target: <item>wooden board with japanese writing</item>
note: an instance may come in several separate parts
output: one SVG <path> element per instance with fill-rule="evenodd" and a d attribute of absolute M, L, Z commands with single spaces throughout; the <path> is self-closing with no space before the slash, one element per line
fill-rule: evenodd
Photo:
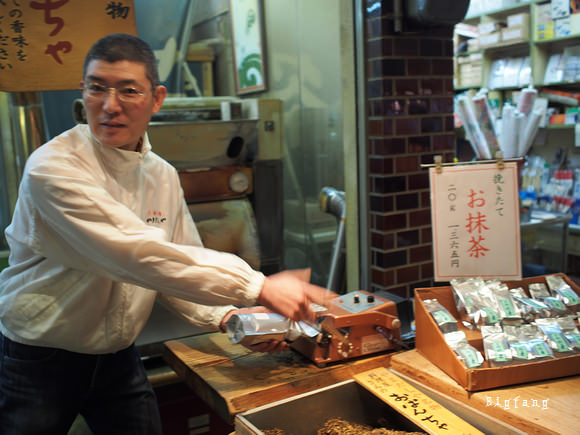
<path fill-rule="evenodd" d="M 453 278 L 476 276 L 506 280 L 521 279 L 521 257 L 519 211 L 518 172 L 516 163 L 511 162 L 499 167 L 496 163 L 486 164 L 464 165 L 430 169 L 431 206 L 433 233 L 434 276 L 436 281 L 448 281 Z"/>
<path fill-rule="evenodd" d="M 575 410 L 575 405 L 580 397 L 580 376 L 570 376 L 556 379 L 513 385 L 506 387 L 475 392 L 469 392 L 415 349 L 410 351 L 394 355 L 391 361 L 390 369 L 396 374 L 416 383 L 422 389 L 427 389 L 428 394 L 443 403 L 451 404 L 450 408 L 456 413 L 465 408 L 501 421 L 527 434 L 567 434 L 578 433 L 578 424 L 580 420 Z M 506 430 L 490 430 L 486 433 L 513 433 Z"/>
<path fill-rule="evenodd" d="M 99 38 L 111 33 L 122 33 L 137 34 L 133 0 L 124 0 L 113 2 L 109 0 L 40 0 L 36 1 L 6 0 L 0 2 L 0 91 L 16 92 L 77 89 L 82 78 L 82 68 L 85 55 L 92 44 Z"/>
<path fill-rule="evenodd" d="M 354 375 L 354 379 L 361 385 L 427 432 L 431 434 L 481 434 L 483 433 L 445 408 L 438 403 L 383 367 Z"/>

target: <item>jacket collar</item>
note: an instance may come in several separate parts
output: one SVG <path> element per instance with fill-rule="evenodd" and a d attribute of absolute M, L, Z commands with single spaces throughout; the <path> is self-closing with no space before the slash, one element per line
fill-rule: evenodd
<path fill-rule="evenodd" d="M 121 149 L 106 147 L 100 143 L 90 130 L 89 126 L 85 124 L 81 126 L 85 128 L 85 133 L 90 137 L 90 141 L 93 145 L 96 152 L 100 155 L 107 166 L 113 170 L 118 171 L 125 171 L 133 169 L 141 164 L 144 159 L 151 149 L 151 145 L 149 141 L 148 134 L 145 132 L 141 139 L 142 140 L 141 149 L 138 151 L 130 151 Z"/>

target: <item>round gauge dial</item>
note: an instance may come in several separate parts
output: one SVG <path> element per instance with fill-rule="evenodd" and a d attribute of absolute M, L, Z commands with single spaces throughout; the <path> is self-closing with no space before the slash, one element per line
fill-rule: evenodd
<path fill-rule="evenodd" d="M 228 181 L 229 188 L 236 193 L 243 193 L 249 188 L 250 182 L 248 177 L 245 173 L 240 171 L 235 171 L 230 177 Z"/>

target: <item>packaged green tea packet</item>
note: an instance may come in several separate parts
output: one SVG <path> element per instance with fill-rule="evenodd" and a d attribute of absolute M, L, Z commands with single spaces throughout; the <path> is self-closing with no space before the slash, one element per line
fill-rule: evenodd
<path fill-rule="evenodd" d="M 574 349 L 578 352 L 580 352 L 580 332 L 576 325 L 574 321 L 574 316 L 570 315 L 556 319 L 558 325 Z"/>
<path fill-rule="evenodd" d="M 495 301 L 495 305 L 497 308 L 502 324 L 520 324 L 523 322 L 520 311 L 511 295 L 507 285 L 500 283 L 489 283 L 488 286 Z"/>
<path fill-rule="evenodd" d="M 471 277 L 469 278 L 455 278 L 450 281 L 457 309 L 459 313 L 464 313 L 470 317 L 477 311 L 477 306 L 478 298 L 477 294 L 479 289 L 485 284 L 482 278 L 475 278 Z"/>
<path fill-rule="evenodd" d="M 543 359 L 553 358 L 553 354 L 549 346 L 544 339 L 542 333 L 535 324 L 526 324 L 522 325 L 504 325 L 503 329 L 510 347 L 514 363 L 522 363 L 535 361 Z"/>
<path fill-rule="evenodd" d="M 483 366 L 484 359 L 481 353 L 474 347 L 469 344 L 463 331 L 455 331 L 444 334 L 445 339 L 447 343 L 456 354 L 459 360 L 468 368 L 477 368 Z"/>
<path fill-rule="evenodd" d="M 542 300 L 535 299 L 527 296 L 527 295 L 522 287 L 517 287 L 519 288 L 510 289 L 510 293 L 518 309 L 523 320 L 528 323 L 533 321 L 538 318 L 553 317 L 557 314 Z"/>
<path fill-rule="evenodd" d="M 557 319 L 548 318 L 546 319 L 537 319 L 535 322 L 544 335 L 545 340 L 553 351 L 554 352 L 565 354 L 573 352 L 573 346 L 562 331 L 558 323 Z"/>
<path fill-rule="evenodd" d="M 475 317 L 475 321 L 477 325 L 493 325 L 501 322 L 501 316 L 497 301 L 491 288 L 486 284 L 478 292 L 478 310 Z"/>
<path fill-rule="evenodd" d="M 512 356 L 510 347 L 505 334 L 501 326 L 497 325 L 491 326 L 482 326 L 481 329 L 483 340 L 485 358 L 489 363 L 491 367 L 504 366 L 512 363 Z"/>
<path fill-rule="evenodd" d="M 528 289 L 531 297 L 538 300 L 541 300 L 546 297 L 552 296 L 545 283 L 532 283 L 528 285 Z"/>
<path fill-rule="evenodd" d="M 512 356 L 513 361 L 519 363 L 524 362 L 528 362 L 533 360 L 533 356 L 529 350 L 525 340 L 521 338 L 520 330 L 522 326 L 515 326 L 507 325 L 503 327 L 504 333 L 508 342 Z"/>
<path fill-rule="evenodd" d="M 458 330 L 457 321 L 449 311 L 442 305 L 441 305 L 437 299 L 428 299 L 423 301 L 427 310 L 431 315 L 438 325 L 440 330 L 444 333 Z"/>
<path fill-rule="evenodd" d="M 576 313 L 580 307 L 580 298 L 577 294 L 564 279 L 561 275 L 548 275 L 546 277 L 546 281 L 549 288 L 553 295 L 558 297 L 565 305 L 570 313 Z"/>
<path fill-rule="evenodd" d="M 564 316 L 568 313 L 568 309 L 564 303 L 561 299 L 555 296 L 549 296 L 540 300 L 550 307 L 550 315 L 545 317 L 559 317 Z"/>

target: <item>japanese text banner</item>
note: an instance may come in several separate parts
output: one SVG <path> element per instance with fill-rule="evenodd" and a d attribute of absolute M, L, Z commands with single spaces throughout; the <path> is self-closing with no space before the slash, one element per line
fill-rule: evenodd
<path fill-rule="evenodd" d="M 106 0 L 0 0 L 0 91 L 16 92 L 77 89 L 82 78 L 82 67 L 85 55 L 90 47 L 97 39 L 108 34 L 118 32 L 136 35 L 136 27 L 133 0 L 114 1 Z"/>
<path fill-rule="evenodd" d="M 509 162 L 501 169 L 495 164 L 485 164 L 444 167 L 439 174 L 435 168 L 430 168 L 430 175 L 433 236 L 434 271 L 435 281 L 448 281 L 452 278 L 478 276 L 485 278 L 514 279 L 521 279 L 521 260 L 518 179 L 517 163 Z"/>

